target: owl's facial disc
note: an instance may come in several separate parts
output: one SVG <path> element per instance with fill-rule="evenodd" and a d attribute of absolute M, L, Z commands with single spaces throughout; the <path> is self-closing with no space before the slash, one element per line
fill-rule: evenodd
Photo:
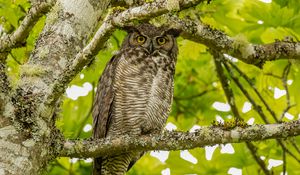
<path fill-rule="evenodd" d="M 169 53 L 172 49 L 174 44 L 174 40 L 172 36 L 166 32 L 157 33 L 159 32 L 157 32 L 152 35 L 145 33 L 142 31 L 132 31 L 134 32 L 130 33 L 129 40 L 129 45 L 132 47 L 139 47 L 145 49 L 145 51 L 149 54 L 153 54 L 154 52 L 158 52 Z"/>

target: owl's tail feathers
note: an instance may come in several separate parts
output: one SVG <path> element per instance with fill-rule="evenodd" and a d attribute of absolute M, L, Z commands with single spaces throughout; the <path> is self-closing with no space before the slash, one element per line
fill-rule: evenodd
<path fill-rule="evenodd" d="M 128 171 L 131 169 L 129 168 L 133 168 L 132 167 L 136 162 L 137 161 L 147 152 L 141 152 L 141 153 L 134 158 L 133 158 L 128 167 L 127 171 Z"/>
<path fill-rule="evenodd" d="M 124 175 L 134 164 L 143 154 L 142 152 L 142 154 L 138 152 L 139 153 L 127 153 L 119 155 L 108 157 L 103 157 L 95 158 L 94 160 L 93 171 L 93 175 Z"/>
<path fill-rule="evenodd" d="M 102 159 L 100 156 L 99 158 L 95 158 L 94 160 L 93 167 L 93 175 L 101 175 L 102 160 Z"/>

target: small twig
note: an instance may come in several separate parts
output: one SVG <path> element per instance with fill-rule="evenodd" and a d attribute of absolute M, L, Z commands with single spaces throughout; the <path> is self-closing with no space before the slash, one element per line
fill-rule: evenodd
<path fill-rule="evenodd" d="M 294 147 L 299 154 L 300 152 L 300 150 L 297 144 L 296 144 L 294 139 L 289 139 L 290 142 Z"/>
<path fill-rule="evenodd" d="M 224 55 L 216 51 L 212 51 L 213 56 L 214 54 L 214 59 L 217 72 L 218 76 L 220 80 L 224 91 L 226 95 L 227 101 L 230 101 L 231 110 L 236 118 L 241 119 L 241 117 L 239 113 L 236 105 L 235 102 L 234 94 L 228 83 L 229 79 L 225 76 L 223 68 L 221 63 L 225 64 L 224 63 L 225 60 Z M 250 142 L 246 142 L 246 145 L 247 147 L 250 151 L 254 159 L 261 168 L 266 175 L 270 175 L 271 173 L 267 168 L 264 162 L 264 161 L 261 160 L 257 153 L 257 149 L 254 144 L 253 144 Z"/>
<path fill-rule="evenodd" d="M 284 116 L 292 107 L 296 106 L 296 104 L 292 104 L 294 105 L 288 105 L 284 110 L 281 115 L 280 120 L 281 122 L 283 120 Z"/>
<path fill-rule="evenodd" d="M 291 106 L 290 99 L 290 95 L 288 87 L 287 80 L 291 67 L 291 62 L 289 62 L 286 67 L 285 67 L 283 71 L 281 81 L 282 79 L 282 83 L 286 92 L 286 101 L 287 105 L 285 109 L 283 111 L 281 115 L 280 120 L 281 121 L 283 120 L 284 116 L 289 110 L 290 109 L 295 106 L 296 106 L 296 104 L 292 105 Z M 292 143 L 293 147 L 299 152 L 297 153 L 300 153 L 298 148 L 297 145 L 296 145 Z M 284 155 L 285 158 L 285 154 L 287 149 L 284 147 L 282 147 Z M 285 163 L 284 164 L 285 166 Z"/>
<path fill-rule="evenodd" d="M 291 65 L 290 61 L 284 69 L 282 74 L 282 78 L 281 78 L 283 86 L 286 92 L 286 100 L 287 106 L 284 110 L 282 114 L 281 115 L 280 120 L 281 122 L 286 112 L 288 112 L 288 110 L 292 107 L 296 105 L 291 105 L 290 100 L 290 96 L 287 82 L 287 78 L 290 71 Z"/>
<path fill-rule="evenodd" d="M 287 80 L 291 67 L 292 64 L 291 63 L 290 61 L 284 69 L 282 76 L 282 82 L 284 87 L 286 91 L 286 98 L 288 106 L 290 106 L 290 97 L 288 87 Z"/>
<path fill-rule="evenodd" d="M 289 151 L 281 140 L 277 138 L 278 139 L 276 139 L 278 143 L 279 143 L 283 150 L 284 149 L 285 150 L 287 154 L 288 154 L 292 157 L 299 163 L 300 163 L 300 159 L 290 151 Z"/>
<path fill-rule="evenodd" d="M 94 96 L 95 96 L 94 92 L 95 82 L 92 82 L 92 100 L 91 98 L 92 103 L 90 104 L 92 104 L 89 110 L 89 111 L 82 121 L 79 129 L 76 135 L 76 138 L 78 138 L 82 132 L 82 131 L 84 127 L 84 125 L 87 121 L 92 113 L 93 109 Z"/>
<path fill-rule="evenodd" d="M 254 84 L 247 75 L 240 70 L 235 64 L 230 61 L 227 61 L 227 63 L 228 63 L 242 76 L 254 91 L 259 98 L 262 102 L 266 108 L 272 116 L 275 121 L 278 122 L 278 120 L 275 113 L 268 104 L 262 96 L 258 91 L 255 85 Z"/>
<path fill-rule="evenodd" d="M 257 149 L 255 145 L 250 142 L 246 142 L 246 144 L 252 155 L 255 160 L 261 168 L 266 175 L 271 175 L 272 173 L 268 170 L 266 165 L 264 161 L 260 159 L 260 158 L 257 154 Z"/>
<path fill-rule="evenodd" d="M 206 90 L 203 91 L 197 94 L 189 96 L 183 97 L 175 97 L 174 95 L 173 99 L 176 100 L 180 101 L 183 100 L 189 100 L 194 98 L 198 98 L 208 93 L 216 90 L 215 87 L 214 89 Z"/>
<path fill-rule="evenodd" d="M 228 63 L 224 62 L 224 65 L 227 70 L 231 76 L 232 80 L 233 79 L 240 89 L 244 94 L 250 102 L 254 107 L 254 108 L 263 120 L 264 122 L 268 124 L 270 122 L 267 119 L 267 118 L 263 112 L 260 106 L 256 104 L 252 98 L 249 94 L 244 88 L 238 80 L 238 78 L 234 76 L 233 72 L 231 70 L 227 64 Z M 287 149 L 285 148 L 286 152 L 298 161 L 300 160 L 292 153 Z M 281 146 L 283 145 L 285 147 L 283 143 L 281 140 L 277 139 L 277 141 Z"/>
<path fill-rule="evenodd" d="M 22 65 L 22 63 L 18 61 L 16 57 L 11 53 L 9 54 L 17 64 Z"/>
<path fill-rule="evenodd" d="M 18 28 L 13 33 L 9 35 L 5 35 L 4 37 L 0 38 L 0 52 L 7 52 L 14 48 L 18 47 L 28 36 L 30 32 L 33 27 L 37 22 L 41 16 L 49 11 L 54 4 L 55 4 L 56 0 L 51 0 L 47 2 L 42 2 L 38 3 L 31 7 L 27 14 L 23 20 Z"/>
<path fill-rule="evenodd" d="M 282 169 L 284 169 L 282 171 L 283 175 L 286 175 L 286 150 L 283 148 L 282 147 L 283 153 L 282 158 L 283 156 L 282 160 L 283 158 L 283 165 Z"/>
<path fill-rule="evenodd" d="M 265 123 L 270 123 L 267 118 L 262 109 L 261 106 L 258 105 L 255 101 L 250 95 L 240 82 L 239 82 L 237 77 L 233 74 L 232 69 L 230 69 L 228 64 L 225 62 L 224 61 L 224 65 L 227 71 L 230 75 L 230 76 L 239 88 L 250 102 L 253 106 L 255 110 L 261 117 Z"/>
<path fill-rule="evenodd" d="M 116 43 L 118 48 L 120 48 L 121 47 L 119 39 L 118 39 L 114 34 L 110 36 L 116 41 Z"/>
<path fill-rule="evenodd" d="M 73 175 L 72 169 L 73 167 L 73 162 L 70 162 L 70 166 L 68 170 L 69 175 Z"/>
<path fill-rule="evenodd" d="M 275 75 L 272 73 L 264 73 L 264 75 L 270 76 L 281 80 L 283 78 L 281 76 Z"/>
<path fill-rule="evenodd" d="M 211 53 L 213 54 L 214 58 L 214 60 L 216 68 L 217 74 L 221 83 L 222 87 L 224 91 L 228 102 L 231 108 L 231 110 L 236 118 L 241 119 L 241 118 L 235 103 L 235 100 L 232 89 L 230 87 L 228 82 L 230 82 L 224 73 L 221 62 L 224 58 L 222 54 L 216 51 L 212 50 Z"/>

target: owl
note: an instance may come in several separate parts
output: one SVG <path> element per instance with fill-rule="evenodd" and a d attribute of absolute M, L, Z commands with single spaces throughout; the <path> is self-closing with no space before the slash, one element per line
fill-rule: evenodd
<path fill-rule="evenodd" d="M 176 39 L 180 31 L 163 27 L 156 27 L 147 23 L 145 23 L 138 26 L 124 27 L 128 33 L 121 46 L 120 51 L 111 58 L 100 78 L 93 106 L 93 138 L 96 139 L 108 137 L 113 138 L 117 138 L 124 135 L 135 136 L 139 136 L 149 134 L 160 133 L 165 125 L 171 106 L 173 94 L 173 82 L 178 50 Z M 102 175 L 112 174 L 116 175 L 125 174 L 140 157 L 144 153 L 131 151 L 120 155 L 99 157 L 94 159 L 93 175 L 103 174 Z"/>

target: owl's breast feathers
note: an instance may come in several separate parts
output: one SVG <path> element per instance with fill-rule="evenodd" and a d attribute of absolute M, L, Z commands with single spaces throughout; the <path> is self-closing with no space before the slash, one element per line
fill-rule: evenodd
<path fill-rule="evenodd" d="M 102 134 L 99 134 L 103 137 L 106 136 L 121 135 L 125 134 L 136 135 L 151 133 L 161 131 L 167 119 L 172 101 L 173 87 L 173 77 L 175 69 L 175 61 L 166 55 L 158 53 L 154 53 L 153 55 L 149 55 L 141 49 L 133 48 L 135 49 L 128 48 L 123 50 L 109 62 L 102 76 L 98 86 L 101 96 L 99 100 L 97 97 L 95 105 L 103 102 L 102 109 L 97 113 L 94 108 L 94 122 L 100 122 L 100 127 L 93 130 L 101 130 Z M 110 109 L 106 109 L 108 105 Z M 105 134 L 103 134 L 103 130 L 105 130 Z"/>
<path fill-rule="evenodd" d="M 141 50 L 136 49 L 129 49 L 121 55 L 117 65 L 114 83 L 115 96 L 112 115 L 113 115 L 111 126 L 108 132 L 112 131 L 112 135 L 117 134 L 134 134 L 139 135 L 154 132 L 160 132 L 167 118 L 172 100 L 174 65 L 172 65 L 172 61 L 167 59 L 166 56 L 158 54 L 155 56 L 149 55 Z"/>

